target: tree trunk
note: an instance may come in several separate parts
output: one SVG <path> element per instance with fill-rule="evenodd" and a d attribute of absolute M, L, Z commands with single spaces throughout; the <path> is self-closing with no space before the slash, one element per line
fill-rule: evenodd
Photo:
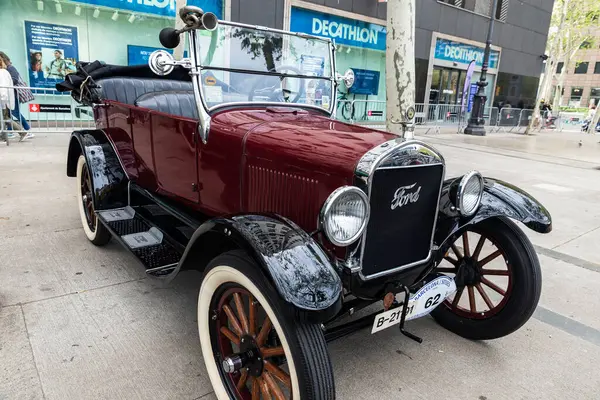
<path fill-rule="evenodd" d="M 413 120 L 407 120 L 406 111 L 415 104 L 415 6 L 415 0 L 389 0 L 387 4 L 387 30 L 386 53 L 386 127 L 389 132 L 403 136 L 408 139 L 412 138 L 414 133 Z"/>
<path fill-rule="evenodd" d="M 187 5 L 187 0 L 176 0 L 176 10 L 175 25 L 175 29 L 181 29 L 184 25 L 183 21 L 179 17 L 179 10 Z M 174 50 L 174 58 L 177 60 L 182 60 L 183 56 L 185 44 L 185 35 L 182 35 L 180 43 Z"/>
<path fill-rule="evenodd" d="M 588 129 L 587 133 L 595 134 L 595 128 L 598 123 L 600 119 L 600 112 L 596 104 L 596 111 L 594 116 L 589 126 L 588 125 Z"/>

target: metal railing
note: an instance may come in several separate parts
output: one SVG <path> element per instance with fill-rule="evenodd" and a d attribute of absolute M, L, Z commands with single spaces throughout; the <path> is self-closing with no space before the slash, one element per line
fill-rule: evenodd
<path fill-rule="evenodd" d="M 68 93 L 62 93 L 50 88 L 19 87 L 9 86 L 0 86 L 0 91 L 6 91 L 18 89 L 30 89 L 36 99 L 25 103 L 21 103 L 16 92 L 14 92 L 15 102 L 15 108 L 7 112 L 0 112 L 0 134 L 23 133 L 33 129 L 37 132 L 62 132 L 70 130 L 89 128 L 95 126 L 92 108 L 78 104 Z"/>

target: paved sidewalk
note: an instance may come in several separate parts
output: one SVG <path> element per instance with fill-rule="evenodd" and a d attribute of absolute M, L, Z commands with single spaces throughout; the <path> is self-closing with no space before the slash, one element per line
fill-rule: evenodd
<path fill-rule="evenodd" d="M 202 360 L 197 336 L 196 305 L 200 276 L 195 272 L 185 272 L 166 288 L 146 277 L 134 258 L 114 242 L 101 249 L 90 244 L 81 230 L 75 195 L 75 180 L 65 176 L 67 133 L 39 133 L 35 139 L 0 147 L 0 399 L 94 400 L 99 399 L 215 399 Z M 392 329 L 371 336 L 366 329 L 329 345 L 334 366 L 337 391 L 339 399 L 454 399 L 458 400 L 573 399 L 596 399 L 600 390 L 598 363 L 600 356 L 600 254 L 597 249 L 600 238 L 600 146 L 598 137 L 539 135 L 530 137 L 499 133 L 480 138 L 447 133 L 420 136 L 443 152 L 450 176 L 474 169 L 524 188 L 548 207 L 554 219 L 554 230 L 549 236 L 526 231 L 538 250 L 543 272 L 543 293 L 536 315 L 521 330 L 506 338 L 488 342 L 471 342 L 443 330 L 429 317 L 410 322 L 407 328 L 425 339 L 421 346 Z"/>

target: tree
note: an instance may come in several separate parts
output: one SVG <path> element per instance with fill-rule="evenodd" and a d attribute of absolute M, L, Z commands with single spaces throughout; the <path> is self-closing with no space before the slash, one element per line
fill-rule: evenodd
<path fill-rule="evenodd" d="M 413 121 L 407 120 L 406 111 L 415 104 L 415 0 L 389 0 L 387 4 L 387 28 L 386 51 L 386 128 L 389 132 L 409 138 L 413 138 L 414 130 Z"/>
<path fill-rule="evenodd" d="M 175 29 L 181 29 L 185 26 L 183 20 L 179 16 L 179 10 L 187 5 L 187 0 L 176 0 L 176 8 L 175 25 Z M 185 44 L 185 35 L 182 35 L 182 39 L 179 44 L 174 50 L 174 58 L 180 61 L 183 57 Z"/>
<path fill-rule="evenodd" d="M 593 45 L 593 37 L 594 29 L 600 28 L 600 0 L 556 0 L 555 2 L 546 50 L 548 57 L 546 61 L 546 68 L 540 81 L 535 106 L 535 112 L 526 131 L 527 134 L 532 128 L 535 121 L 539 121 L 540 115 L 539 111 L 541 100 L 549 101 L 553 83 L 556 82 L 556 88 L 551 102 L 554 110 L 558 110 L 560 99 L 564 86 L 564 81 L 567 70 L 572 66 L 578 51 L 584 46 Z M 559 72 L 557 68 L 560 62 L 563 66 Z"/>

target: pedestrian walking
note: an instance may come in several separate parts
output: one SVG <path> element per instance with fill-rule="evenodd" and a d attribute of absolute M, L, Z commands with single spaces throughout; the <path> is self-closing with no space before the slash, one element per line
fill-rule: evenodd
<path fill-rule="evenodd" d="M 13 108 L 11 108 L 11 114 L 17 121 L 21 125 L 23 130 L 30 131 L 30 126 L 27 120 L 20 112 L 20 104 L 25 103 L 34 99 L 33 93 L 28 89 L 15 87 L 24 87 L 26 86 L 17 69 L 12 64 L 10 59 L 4 52 L 0 51 L 0 58 L 6 66 L 6 69 L 9 73 L 11 77 L 11 81 L 8 86 L 15 86 L 14 93 L 15 103 Z M 27 131 L 25 138 L 32 138 L 36 136 L 32 133 Z"/>
<path fill-rule="evenodd" d="M 15 91 L 11 88 L 12 84 L 12 78 L 6 67 L 7 67 L 2 58 L 0 58 L 0 113 L 2 114 L 0 120 L 0 131 L 2 132 L 1 139 L 8 142 L 9 138 L 8 130 L 22 130 L 22 127 L 17 123 L 12 120 L 11 111 L 15 106 Z M 26 134 L 22 132 L 21 141 Z"/>

